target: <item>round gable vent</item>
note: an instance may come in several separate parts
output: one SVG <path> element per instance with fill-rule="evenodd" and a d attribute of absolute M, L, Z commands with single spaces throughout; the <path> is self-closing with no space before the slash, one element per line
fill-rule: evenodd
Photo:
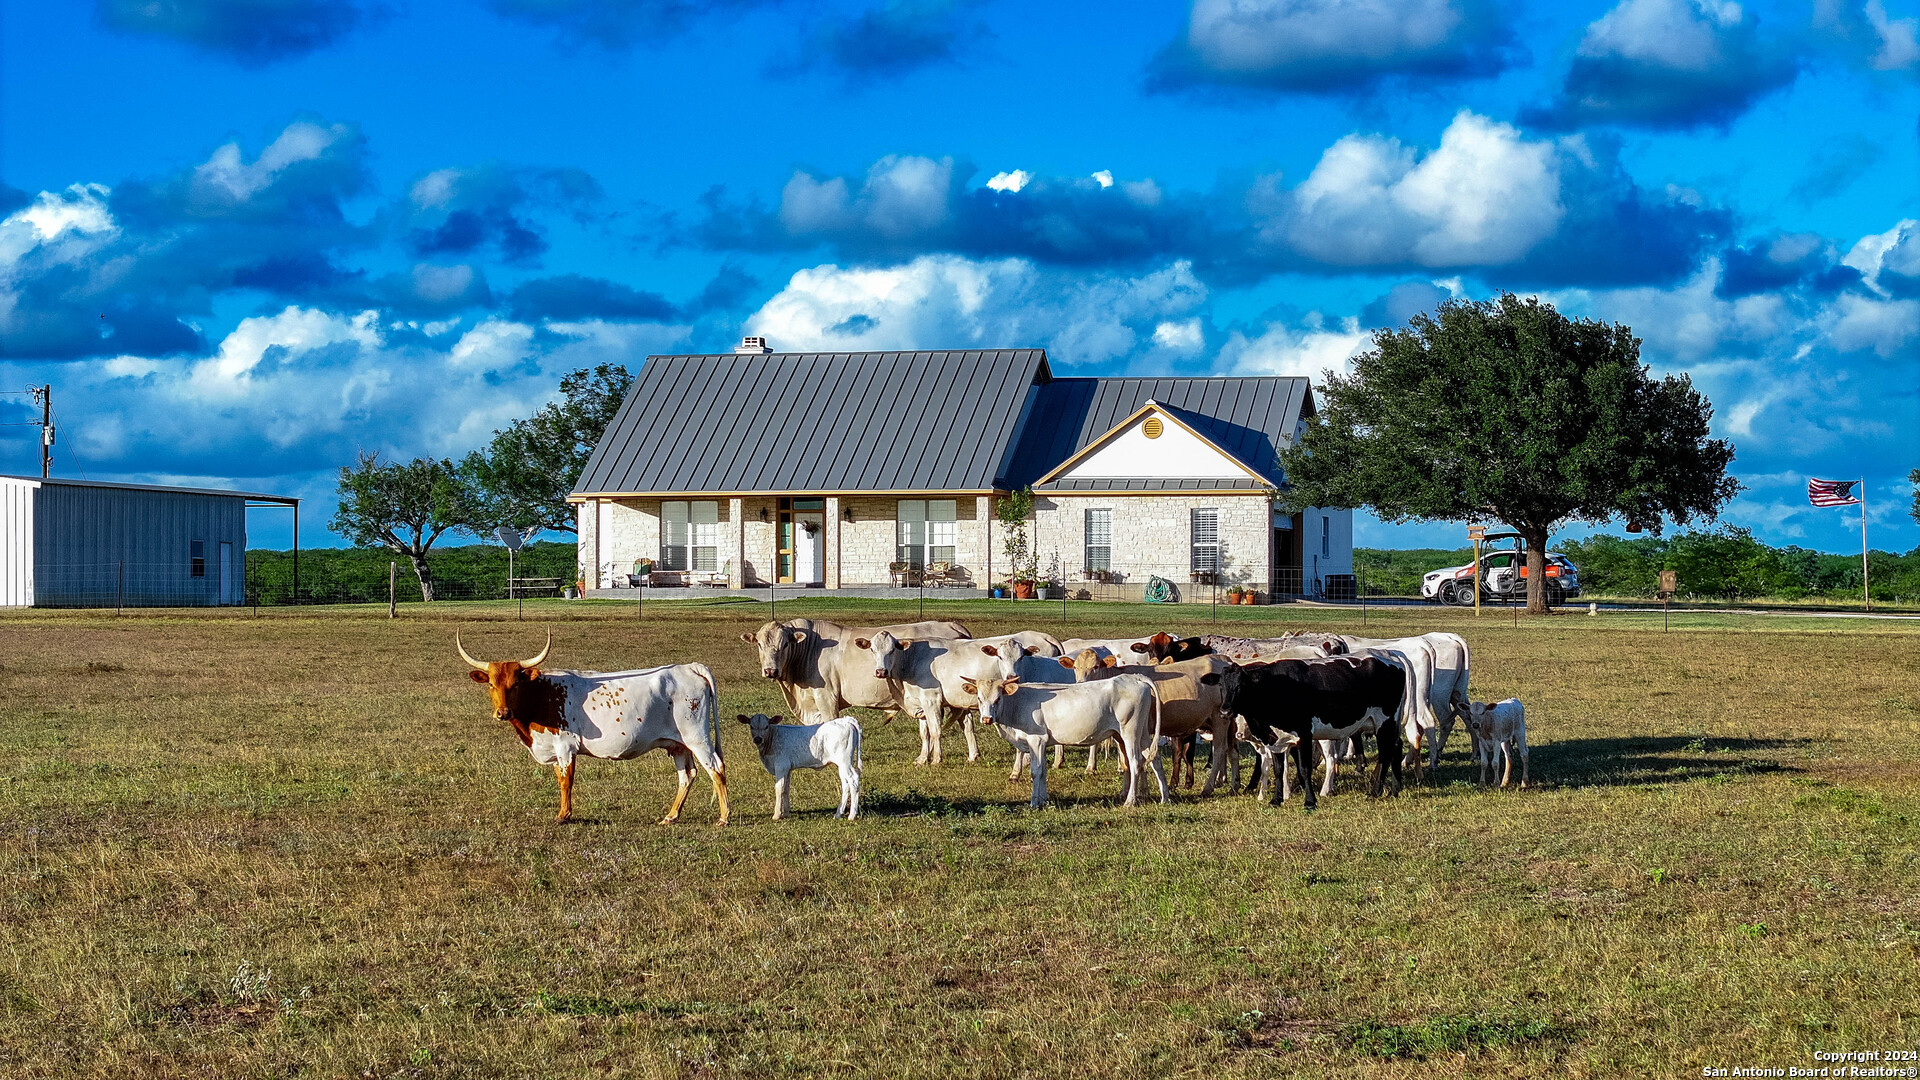
<path fill-rule="evenodd" d="M 1163 434 L 1164 426 L 1162 421 L 1159 417 L 1155 416 L 1147 419 L 1142 426 L 1143 433 L 1149 439 L 1157 439 Z"/>

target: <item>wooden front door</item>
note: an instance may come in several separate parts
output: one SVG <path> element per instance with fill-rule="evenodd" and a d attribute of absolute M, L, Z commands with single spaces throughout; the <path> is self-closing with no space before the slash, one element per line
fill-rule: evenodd
<path fill-rule="evenodd" d="M 776 532 L 776 582 L 783 583 L 821 584 L 820 552 L 824 537 L 824 498 L 803 498 L 783 497 L 778 500 Z M 801 536 L 801 530 L 810 525 L 815 533 L 811 536 Z"/>

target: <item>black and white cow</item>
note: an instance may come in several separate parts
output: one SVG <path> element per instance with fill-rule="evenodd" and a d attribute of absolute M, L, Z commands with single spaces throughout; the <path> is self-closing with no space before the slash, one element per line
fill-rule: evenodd
<path fill-rule="evenodd" d="M 1243 666 L 1234 705 L 1253 740 L 1270 746 L 1296 740 L 1291 747 L 1304 787 L 1305 806 L 1311 810 L 1316 804 L 1316 792 L 1310 782 L 1319 741 L 1373 733 L 1379 738 L 1380 749 L 1370 793 L 1377 798 L 1383 793 L 1386 769 L 1391 765 L 1394 775 L 1393 795 L 1402 787 L 1399 723 L 1395 719 L 1406 690 L 1406 672 L 1399 666 L 1381 657 L 1336 657 L 1317 660 L 1283 660 Z"/>

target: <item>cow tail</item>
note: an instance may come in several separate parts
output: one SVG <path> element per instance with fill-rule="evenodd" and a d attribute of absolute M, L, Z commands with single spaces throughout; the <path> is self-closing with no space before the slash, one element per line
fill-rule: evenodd
<path fill-rule="evenodd" d="M 716 771 L 723 770 L 724 764 L 721 747 L 720 731 L 717 707 L 717 684 L 711 671 L 705 664 L 696 662 L 687 665 L 699 676 L 706 685 L 707 692 L 704 698 L 705 715 L 704 722 L 708 735 L 712 752 L 711 768 Z"/>
<path fill-rule="evenodd" d="M 1162 712 L 1160 700 L 1157 693 L 1150 690 L 1150 695 L 1153 705 L 1153 730 L 1142 758 L 1143 764 L 1149 765 L 1157 758 L 1162 727 Z"/>

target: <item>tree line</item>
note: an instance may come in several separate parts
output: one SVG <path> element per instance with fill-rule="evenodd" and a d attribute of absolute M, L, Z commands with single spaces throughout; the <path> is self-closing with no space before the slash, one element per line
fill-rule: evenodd
<path fill-rule="evenodd" d="M 1801 600 L 1810 598 L 1857 599 L 1861 594 L 1861 562 L 1858 555 L 1825 553 L 1797 546 L 1772 547 L 1754 538 L 1747 528 L 1729 527 L 1711 530 L 1682 532 L 1669 537 L 1623 537 L 1603 534 L 1553 545 L 1577 567 L 1584 596 L 1653 599 L 1657 594 L 1661 570 L 1675 571 L 1681 596 L 1730 600 L 1757 599 Z M 1355 549 L 1355 565 L 1372 595 L 1415 596 L 1427 571 L 1471 563 L 1471 547 L 1456 549 Z M 1903 555 L 1884 550 L 1869 553 L 1872 598 L 1887 602 L 1920 600 L 1920 547 Z"/>
<path fill-rule="evenodd" d="M 566 498 L 625 397 L 634 376 L 623 366 L 604 364 L 574 371 L 561 380 L 561 398 L 495 432 L 488 444 L 458 459 L 416 458 L 409 462 L 389 461 L 372 452 L 361 452 L 355 464 L 341 468 L 337 486 L 338 508 L 328 527 L 361 548 L 385 549 L 406 559 L 426 602 L 435 598 L 435 561 L 428 558 L 435 544 L 451 531 L 491 540 L 497 527 L 509 527 L 530 538 L 544 532 L 577 533 L 575 510 Z"/>

